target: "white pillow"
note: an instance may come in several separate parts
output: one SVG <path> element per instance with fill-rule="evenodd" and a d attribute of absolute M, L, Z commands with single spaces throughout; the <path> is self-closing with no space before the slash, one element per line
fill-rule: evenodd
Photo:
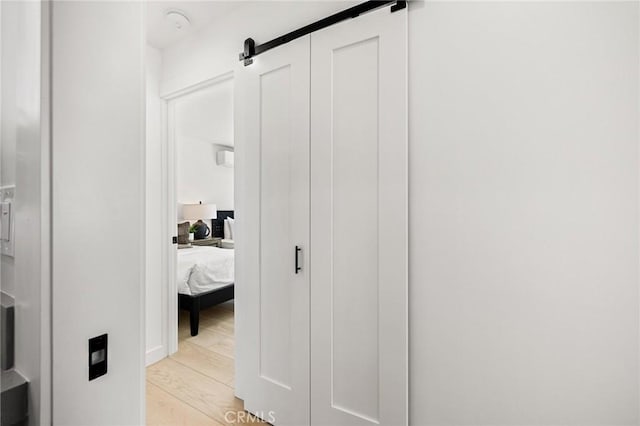
<path fill-rule="evenodd" d="M 235 222 L 234 218 L 228 217 L 227 220 L 229 224 L 230 233 L 230 237 L 229 239 L 233 240 L 234 236 L 234 230 Z"/>
<path fill-rule="evenodd" d="M 232 239 L 231 228 L 228 219 L 225 219 L 224 222 L 224 239 L 230 240 Z"/>
<path fill-rule="evenodd" d="M 234 242 L 233 240 L 229 240 L 223 239 L 220 243 L 220 248 L 229 249 L 233 249 L 234 247 Z"/>

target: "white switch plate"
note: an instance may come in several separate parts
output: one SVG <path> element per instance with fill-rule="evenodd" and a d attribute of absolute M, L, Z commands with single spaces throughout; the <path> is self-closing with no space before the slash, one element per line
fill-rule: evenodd
<path fill-rule="evenodd" d="M 11 208 L 12 204 L 9 200 L 4 202 L 0 202 L 0 241 L 7 242 L 11 240 L 10 223 L 11 225 Z"/>
<path fill-rule="evenodd" d="M 14 256 L 15 238 L 15 211 L 13 203 L 15 196 L 15 186 L 8 186 L 0 187 L 0 222 L 1 220 L 0 250 L 1 254 L 12 257 Z M 6 239 L 8 231 L 8 241 Z"/>

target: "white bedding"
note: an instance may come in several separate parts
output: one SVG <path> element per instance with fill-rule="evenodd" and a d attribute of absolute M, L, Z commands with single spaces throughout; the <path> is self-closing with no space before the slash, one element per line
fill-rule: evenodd
<path fill-rule="evenodd" d="M 182 294 L 195 295 L 228 285 L 234 282 L 234 250 L 214 247 L 202 246 L 191 246 L 193 247 L 178 250 L 177 263 L 177 276 L 178 292 Z"/>

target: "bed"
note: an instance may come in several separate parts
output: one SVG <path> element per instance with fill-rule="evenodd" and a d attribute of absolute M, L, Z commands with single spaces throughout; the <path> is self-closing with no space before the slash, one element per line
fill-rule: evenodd
<path fill-rule="evenodd" d="M 192 246 L 187 248 L 178 249 L 177 268 L 177 278 L 179 309 L 188 310 L 190 315 L 190 328 L 191 336 L 198 336 L 200 310 L 234 299 L 234 249 L 203 246 Z M 218 211 L 218 219 L 214 220 L 212 235 L 222 237 L 224 221 L 227 217 L 233 217 L 233 211 Z"/>

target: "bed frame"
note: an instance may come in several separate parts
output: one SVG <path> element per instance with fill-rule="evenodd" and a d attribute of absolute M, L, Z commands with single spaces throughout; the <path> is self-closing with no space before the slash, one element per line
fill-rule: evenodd
<path fill-rule="evenodd" d="M 208 308 L 225 302 L 234 299 L 234 283 L 229 285 L 196 295 L 178 294 L 179 309 L 187 310 L 190 315 L 190 328 L 191 336 L 198 336 L 200 310 Z M 212 237 L 224 237 L 224 219 L 229 217 L 234 218 L 234 211 L 217 211 L 217 219 L 213 219 Z"/>
<path fill-rule="evenodd" d="M 194 295 L 179 294 L 179 308 L 185 310 L 189 311 L 190 317 L 190 328 L 191 336 L 198 336 L 200 310 L 208 308 L 225 302 L 234 299 L 234 284 L 228 284 L 230 285 L 193 296 Z"/>

